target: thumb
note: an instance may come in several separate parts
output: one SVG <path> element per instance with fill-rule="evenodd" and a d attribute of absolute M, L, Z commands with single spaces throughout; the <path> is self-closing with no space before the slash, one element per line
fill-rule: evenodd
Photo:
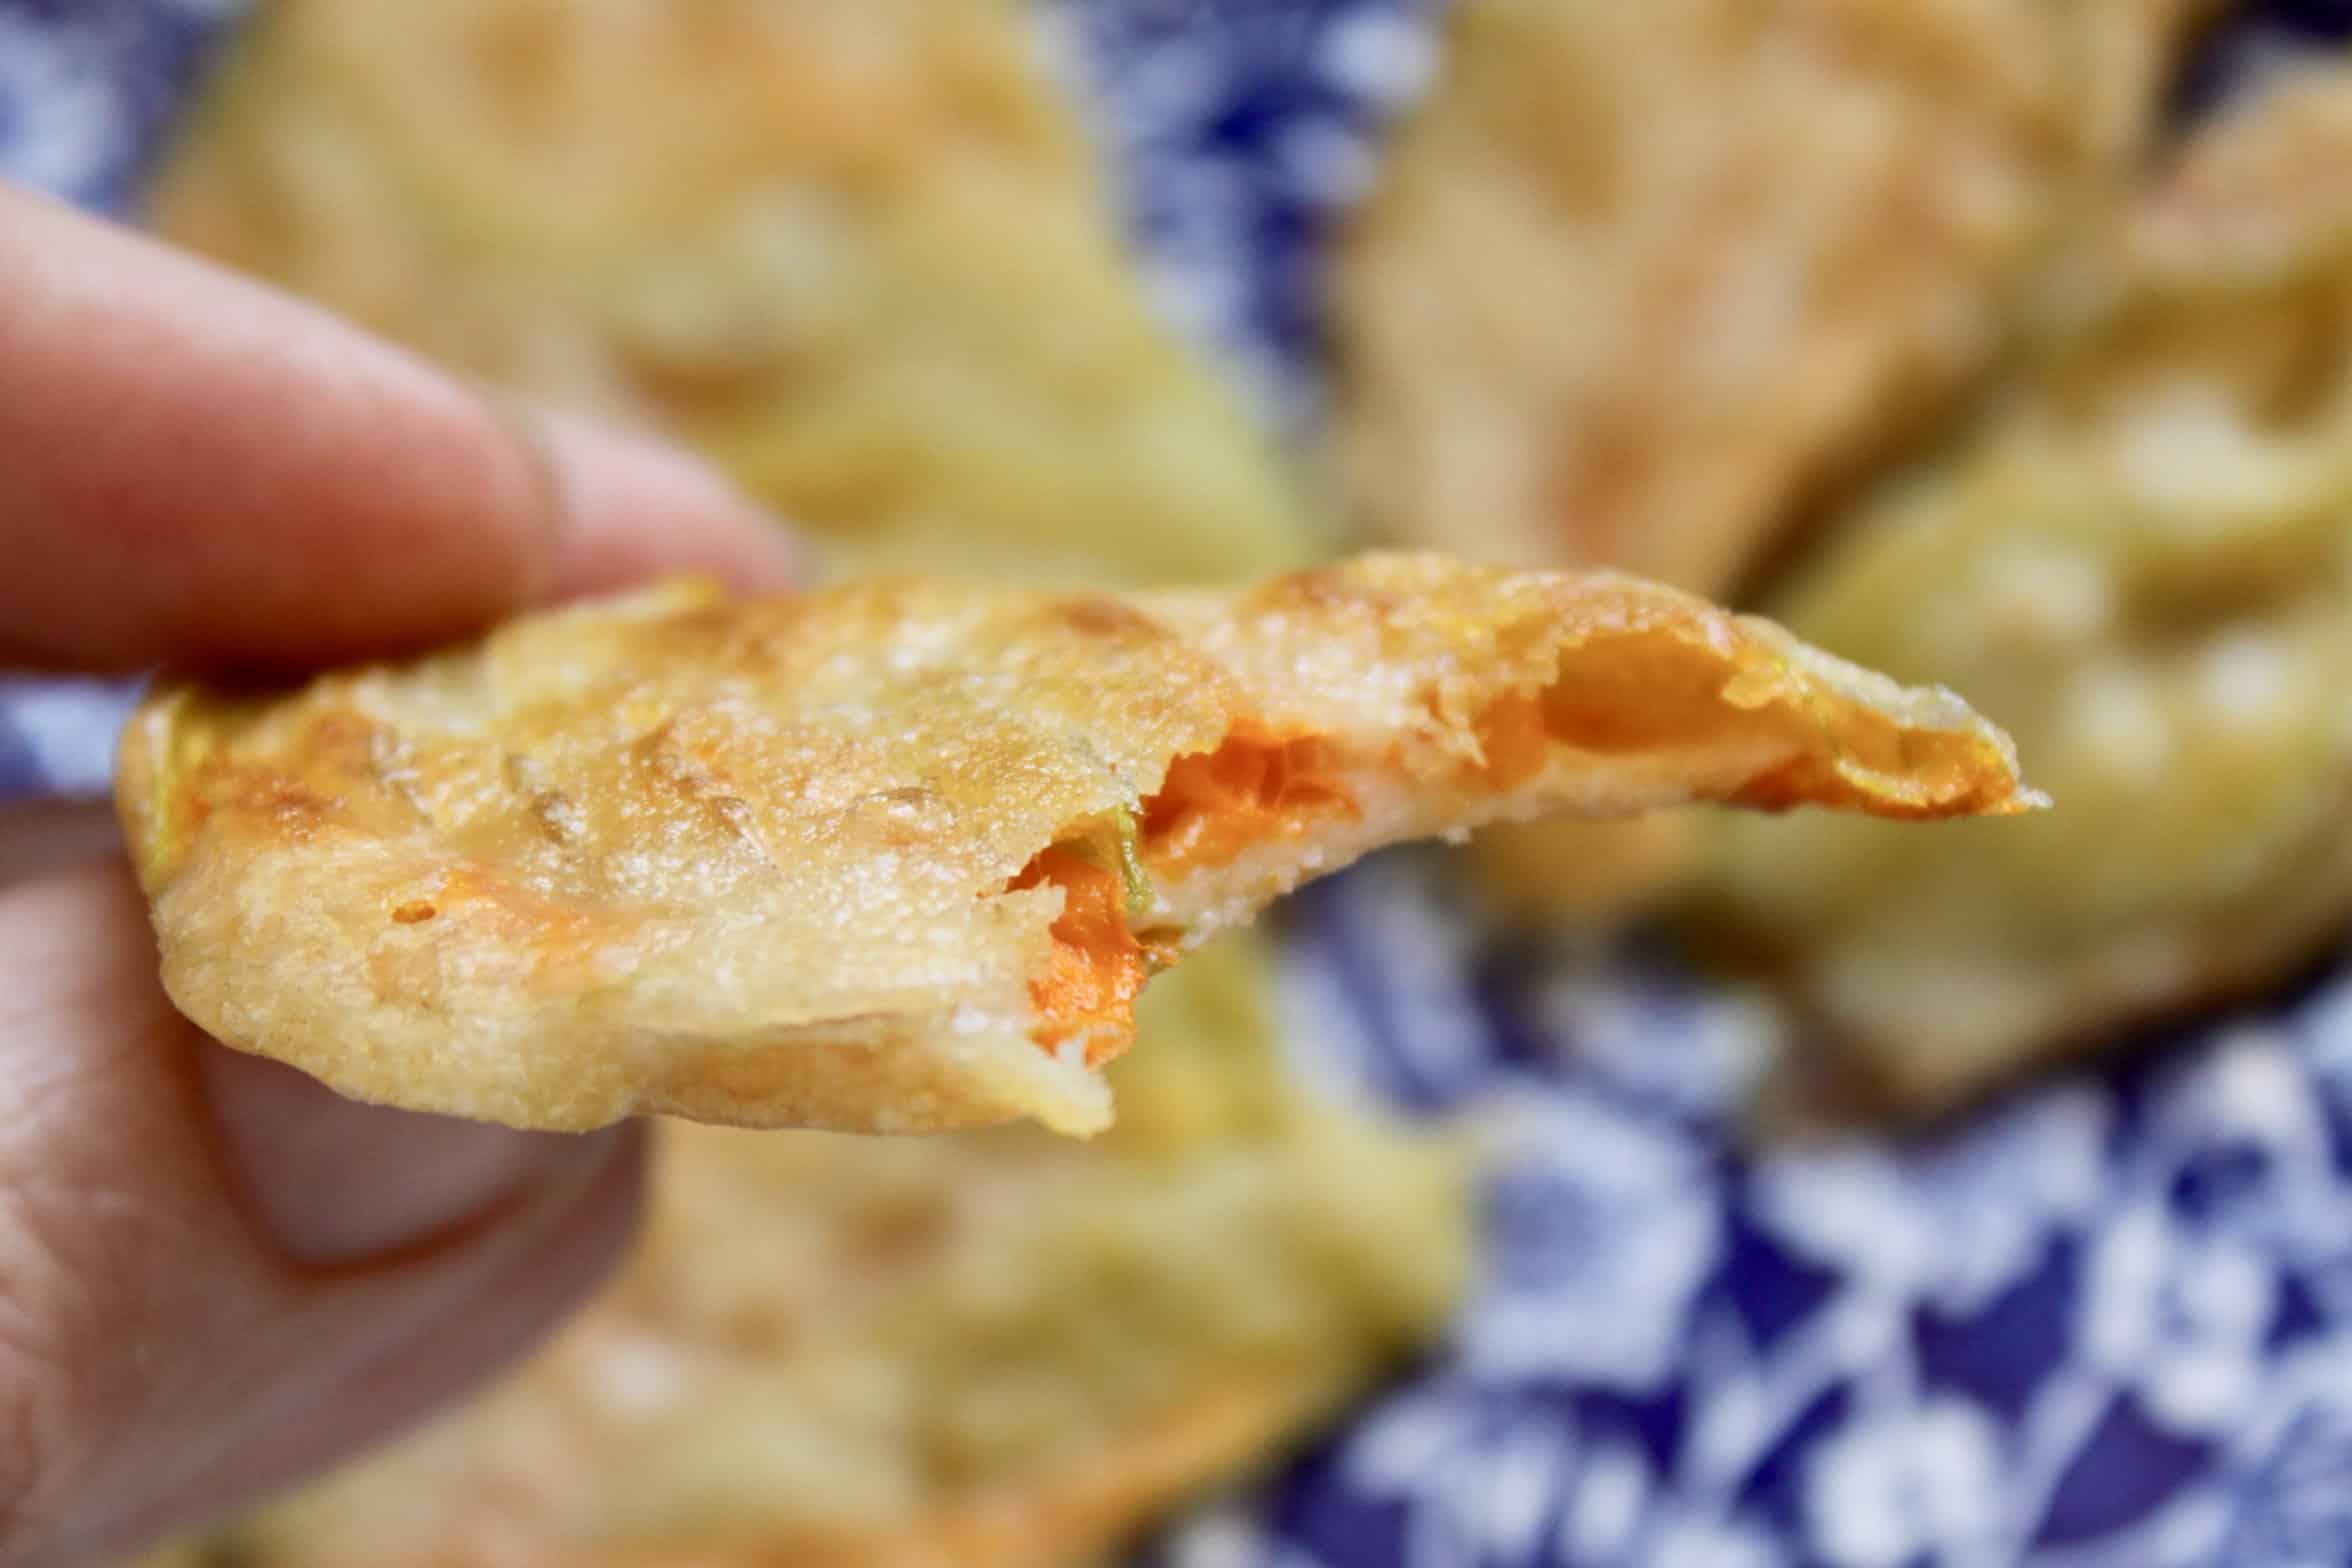
<path fill-rule="evenodd" d="M 515 1355 L 601 1277 L 622 1250 L 635 1214 L 643 1148 L 632 1128 L 581 1138 L 527 1134 L 350 1104 L 285 1068 L 232 1053 L 197 1034 L 160 993 L 144 908 L 122 867 L 107 864 L 0 890 L 0 1565 L 10 1568 L 106 1560 L 237 1507 L 409 1422 Z"/>

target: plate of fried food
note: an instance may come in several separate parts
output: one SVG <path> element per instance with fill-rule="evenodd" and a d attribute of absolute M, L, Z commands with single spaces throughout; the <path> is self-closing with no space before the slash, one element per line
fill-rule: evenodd
<path fill-rule="evenodd" d="M 274 0 L 232 9 L 157 2 L 86 16 L 0 3 L 0 23 L 65 66 L 0 82 L 0 165 L 320 304 L 487 384 L 644 426 L 700 452 L 813 541 L 819 581 L 769 599 L 681 581 L 513 620 L 474 642 L 261 691 L 188 682 L 0 709 L 0 785 L 113 790 L 178 1007 L 209 1033 L 366 1100 L 547 1130 L 656 1119 L 655 1198 L 635 1255 L 590 1307 L 495 1388 L 359 1463 L 157 1555 L 182 1565 L 876 1564 L 886 1568 L 1853 1568 L 2324 1563 L 2352 1555 L 2352 693 L 2352 29 L 2328 6 L 2188 0 L 698 0 Z"/>

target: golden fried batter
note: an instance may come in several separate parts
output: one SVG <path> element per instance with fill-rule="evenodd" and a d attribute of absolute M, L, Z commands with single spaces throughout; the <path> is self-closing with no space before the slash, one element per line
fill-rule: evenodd
<path fill-rule="evenodd" d="M 1266 960 L 1236 932 L 1151 993 L 1142 1024 L 1155 1045 L 1112 1069 L 1133 1111 L 1103 1142 L 1078 1145 L 1020 1128 L 931 1141 L 664 1127 L 647 1238 L 623 1276 L 549 1348 L 483 1402 L 224 1533 L 218 1554 L 259 1568 L 426 1564 L 449 1568 L 617 1568 L 621 1565 L 786 1563 L 825 1568 L 1044 1568 L 1095 1561 L 1174 1499 L 1253 1463 L 1443 1324 L 1467 1276 L 1467 1162 L 1452 1141 L 1317 1107 L 1281 1066 L 1264 1003 Z"/>
<path fill-rule="evenodd" d="M 524 618 L 474 646 L 407 665 L 338 672 L 274 700 L 165 688 L 133 716 L 123 750 L 118 799 L 161 938 L 165 986 L 188 1016 L 226 1042 L 294 1063 L 355 1097 L 542 1128 L 586 1128 L 645 1110 L 727 1122 L 908 1132 L 1032 1116 L 1066 1132 L 1099 1129 L 1111 1112 L 1096 1066 L 1128 1043 L 1127 1010 L 1142 976 L 1306 878 L 1384 844 L 1542 812 L 1607 816 L 1699 799 L 1778 809 L 1810 802 L 1903 818 L 2015 812 L 2028 804 L 2003 735 L 1942 690 L 1907 690 L 1692 597 L 1616 575 L 1525 574 L 1399 554 L 1277 578 L 1247 589 L 1108 594 L 888 579 L 740 603 L 682 588 Z"/>
<path fill-rule="evenodd" d="M 1309 560 L 1319 544 L 1262 438 L 1150 314 L 1079 121 L 1035 56 L 1028 8 L 1014 0 L 409 0 L 276 0 L 244 40 L 148 201 L 165 235 L 506 387 L 635 419 L 687 440 L 803 528 L 843 567 L 1035 572 L 1125 583 L 1243 578 Z"/>
<path fill-rule="evenodd" d="M 1778 961 L 1801 1000 L 1834 1025 L 1858 1071 L 1903 1109 L 1936 1110 L 2054 1051 L 2111 1040 L 2128 1024 L 2273 980 L 2312 959 L 2352 916 L 2352 705 L 2352 184 L 2352 67 L 2292 78 L 2198 133 L 2124 229 L 2091 323 L 1943 463 L 1887 496 L 1771 607 L 1799 629 L 1899 673 L 1935 669 L 2002 713 L 2059 809 L 1996 834 L 1960 824 L 1913 837 L 1823 820 L 1725 824 L 1712 912 L 1731 938 Z"/>
<path fill-rule="evenodd" d="M 1465 0 L 1451 9 L 1447 74 L 1393 147 L 1381 181 L 1345 242 L 1336 279 L 1341 395 L 1335 442 L 1349 507 L 1386 537 L 1522 565 L 1612 565 L 1713 595 L 1730 589 L 1799 505 L 1919 423 L 1988 362 L 2003 338 L 2010 297 L 2069 211 L 2098 197 L 2143 143 L 2174 47 L 2207 0 Z"/>

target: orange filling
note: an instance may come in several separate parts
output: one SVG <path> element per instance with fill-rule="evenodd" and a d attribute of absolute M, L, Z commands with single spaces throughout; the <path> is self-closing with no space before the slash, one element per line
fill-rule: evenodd
<path fill-rule="evenodd" d="M 1176 757 L 1160 789 L 1141 804 L 1137 851 L 1152 872 L 1172 873 L 1226 864 L 1254 846 L 1299 834 L 1321 816 L 1358 816 L 1356 802 L 1340 783 L 1333 746 L 1318 735 L 1279 736 L 1245 723 L 1213 750 Z M 1055 950 L 1051 967 L 1030 989 L 1041 1018 L 1035 1036 L 1049 1050 L 1083 1031 L 1095 1031 L 1087 1046 L 1088 1066 L 1117 1054 L 1133 1035 L 1133 1000 L 1150 969 L 1174 960 L 1165 941 L 1147 948 L 1127 926 L 1124 881 L 1116 870 L 1058 845 L 1041 854 L 1009 887 L 1019 890 L 1048 880 L 1065 889 L 1064 911 L 1051 927 Z M 1493 702 L 1474 719 L 1486 781 L 1500 790 L 1514 788 L 1539 772 L 1553 738 L 1552 717 L 1541 694 L 1512 694 Z"/>
<path fill-rule="evenodd" d="M 1552 738 L 1543 703 L 1535 694 L 1516 693 L 1500 698 L 1478 715 L 1474 732 L 1485 760 L 1484 773 L 1489 782 L 1498 789 L 1512 789 L 1539 772 Z"/>
<path fill-rule="evenodd" d="M 1214 751 L 1176 758 L 1160 791 L 1143 804 L 1138 825 L 1140 854 L 1157 871 L 1226 863 L 1255 844 L 1299 832 L 1310 819 L 1333 812 L 1355 816 L 1355 802 L 1337 785 L 1329 743 L 1316 735 L 1279 739 L 1255 729 L 1238 729 Z M 1050 929 L 1054 945 L 1050 968 L 1030 984 L 1039 1019 L 1033 1037 L 1049 1051 L 1086 1032 L 1086 1064 L 1093 1067 L 1121 1052 L 1133 1037 L 1133 1000 L 1151 968 L 1174 961 L 1173 941 L 1161 932 L 1149 951 L 1126 923 L 1126 883 L 1116 869 L 1060 844 L 1043 851 L 1007 888 L 1013 891 L 1049 882 L 1064 889 L 1064 908 Z"/>
<path fill-rule="evenodd" d="M 1298 832 L 1313 817 L 1333 813 L 1356 816 L 1355 802 L 1335 780 L 1332 747 L 1320 736 L 1281 739 L 1251 728 L 1240 728 L 1212 752 L 1188 754 L 1175 759 L 1159 792 L 1144 803 L 1140 824 L 1141 854 L 1155 868 L 1173 870 L 1227 863 L 1253 845 Z"/>
<path fill-rule="evenodd" d="M 1148 972 L 1143 950 L 1125 922 L 1125 886 L 1119 873 L 1057 845 L 1044 850 L 1009 886 L 1016 890 L 1048 881 L 1064 889 L 1064 908 L 1049 930 L 1055 945 L 1050 969 L 1031 982 L 1031 992 L 1040 1020 L 1034 1035 L 1040 1045 L 1051 1050 L 1084 1031 L 1093 1031 L 1086 1044 L 1086 1065 L 1093 1066 L 1123 1050 L 1133 1035 L 1133 1001 Z"/>

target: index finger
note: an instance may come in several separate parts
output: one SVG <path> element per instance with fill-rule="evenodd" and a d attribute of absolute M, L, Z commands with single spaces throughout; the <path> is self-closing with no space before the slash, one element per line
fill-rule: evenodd
<path fill-rule="evenodd" d="M 782 534 L 697 465 L 652 444 L 572 422 L 514 418 L 421 360 L 316 309 L 131 233 L 0 185 L 0 562 L 0 664 L 129 671 L 154 664 L 273 665 L 329 662 L 446 640 L 535 599 L 664 569 L 713 571 L 745 583 L 775 580 L 789 572 L 793 554 Z"/>

